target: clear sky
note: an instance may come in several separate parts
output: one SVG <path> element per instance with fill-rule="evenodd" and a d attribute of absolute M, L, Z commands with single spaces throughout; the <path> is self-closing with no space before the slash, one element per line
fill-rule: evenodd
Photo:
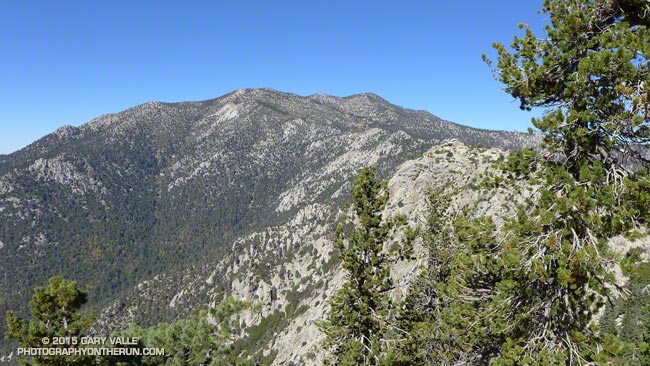
<path fill-rule="evenodd" d="M 412 109 L 424 109 L 444 119 L 481 128 L 524 131 L 530 124 L 531 113 L 520 111 L 516 101 L 502 91 L 481 59 L 481 54 L 495 55 L 490 45 L 496 41 L 511 44 L 514 34 L 521 34 L 518 23 L 527 23 L 537 32 L 547 20 L 545 15 L 537 13 L 542 1 L 503 0 L 421 1 L 283 1 L 155 1 L 143 0 L 79 1 L 28 0 L 0 2 L 0 154 L 14 152 L 64 124 L 79 125 L 101 114 L 112 113 L 149 101 L 170 102 L 211 99 L 241 87 L 266 87 L 302 95 L 321 93 L 343 96 L 371 91 L 395 104 Z"/>

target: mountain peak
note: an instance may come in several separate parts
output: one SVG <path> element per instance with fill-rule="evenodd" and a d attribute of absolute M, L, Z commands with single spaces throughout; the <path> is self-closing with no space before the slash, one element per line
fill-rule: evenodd
<path fill-rule="evenodd" d="M 280 91 L 278 90 L 266 87 L 262 87 L 260 88 L 240 88 L 233 91 L 224 95 L 223 97 L 239 97 L 243 96 L 250 97 L 258 97 L 264 95 L 293 95 L 295 94 Z"/>
<path fill-rule="evenodd" d="M 388 105 L 392 105 L 391 103 L 378 95 L 370 92 L 354 94 L 348 96 L 342 97 L 324 93 L 317 93 L 305 96 L 300 95 L 293 93 L 280 91 L 272 88 L 264 87 L 260 88 L 241 88 L 224 95 L 223 97 L 258 97 L 266 95 L 292 97 L 305 98 L 320 101 L 328 101 L 332 102 L 337 101 L 354 101 L 375 103 L 379 103 Z"/>
<path fill-rule="evenodd" d="M 345 99 L 352 100 L 356 100 L 372 102 L 378 102 L 384 104 L 392 104 L 378 95 L 373 93 L 358 93 L 360 94 L 355 94 L 342 98 Z"/>
<path fill-rule="evenodd" d="M 321 282 L 317 275 L 334 269 L 323 267 L 334 247 L 327 238 L 355 173 L 364 166 L 375 165 L 381 177 L 388 177 L 404 163 L 420 158 L 443 140 L 448 141 L 423 160 L 410 164 L 414 169 L 403 172 L 400 177 L 420 176 L 412 173 L 441 160 L 434 177 L 474 164 L 462 143 L 487 147 L 519 147 L 533 144 L 529 135 L 471 129 L 396 106 L 370 92 L 343 97 L 320 94 L 302 96 L 266 88 L 245 88 L 207 101 L 174 103 L 151 102 L 97 118 L 78 128 L 64 127 L 10 156 L 0 156 L 0 223 L 0 240 L 3 244 L 0 268 L 21 269 L 0 272 L 0 334 L 3 330 L 6 310 L 26 307 L 29 300 L 25 288 L 57 272 L 96 287 L 88 307 L 101 312 L 95 329 L 108 333 L 136 322 L 148 327 L 161 318 L 178 318 L 228 295 L 247 301 L 258 298 L 263 307 L 259 319 L 283 313 L 282 325 L 273 328 L 290 335 L 278 344 L 271 330 L 259 344 L 288 350 L 274 364 L 288 364 L 288 358 L 301 355 L 290 345 L 316 331 L 312 326 L 299 331 L 293 325 L 319 319 L 326 304 L 310 294 L 312 288 L 334 289 L 328 278 Z M 294 297 L 304 293 L 308 303 Z M 457 176 L 465 183 L 466 177 L 460 172 Z M 295 359 L 295 364 L 310 364 Z"/>

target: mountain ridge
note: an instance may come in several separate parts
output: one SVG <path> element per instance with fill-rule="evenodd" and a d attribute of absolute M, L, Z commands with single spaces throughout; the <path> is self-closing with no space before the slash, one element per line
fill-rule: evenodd
<path fill-rule="evenodd" d="M 179 107 L 180 106 L 209 106 L 223 100 L 240 97 L 247 99 L 264 95 L 280 95 L 291 98 L 309 99 L 319 101 L 323 100 L 340 102 L 345 101 L 353 101 L 361 99 L 368 99 L 385 106 L 402 110 L 409 113 L 418 114 L 466 128 L 479 131 L 502 133 L 511 133 L 511 131 L 486 129 L 466 126 L 458 123 L 442 119 L 426 110 L 419 110 L 411 109 L 395 105 L 375 93 L 370 92 L 358 93 L 345 96 L 338 96 L 322 93 L 317 93 L 304 96 L 299 94 L 279 91 L 271 88 L 240 88 L 218 97 L 197 101 L 164 102 L 160 101 L 151 101 L 142 103 L 119 112 L 109 113 L 103 114 L 88 121 L 78 126 L 64 124 L 51 133 L 46 135 L 42 138 L 36 140 L 25 147 L 16 151 L 6 154 L 0 154 L 0 156 L 7 156 L 12 155 L 53 134 L 57 135 L 73 133 L 78 129 L 83 130 L 107 120 L 115 120 L 115 117 L 134 112 L 141 109 L 145 109 L 155 106 Z M 513 132 L 523 134 L 523 132 Z"/>
<path fill-rule="evenodd" d="M 368 93 L 341 98 L 307 97 L 265 89 L 240 89 L 209 101 L 172 103 L 150 102 L 117 113 L 100 116 L 79 127 L 65 126 L 0 160 L 0 240 L 4 243 L 0 260 L 0 324 L 4 324 L 5 309 L 24 309 L 30 294 L 26 290 L 59 273 L 83 283 L 90 291 L 91 307 L 98 309 L 120 301 L 140 283 L 162 276 L 183 278 L 184 268 L 201 267 L 223 257 L 236 262 L 241 246 L 277 245 L 283 252 L 250 270 L 262 276 L 299 253 L 313 253 L 309 243 L 293 240 L 290 247 L 256 234 L 273 227 L 281 227 L 302 214 L 316 215 L 323 222 L 318 235 L 336 218 L 339 206 L 345 201 L 351 177 L 364 166 L 376 165 L 381 177 L 389 178 L 399 165 L 420 156 L 442 140 L 456 138 L 470 145 L 507 148 L 537 145 L 539 137 L 528 134 L 478 130 L 444 121 L 431 114 L 404 109 Z M 159 292 L 157 300 L 136 296 L 135 302 L 146 303 L 150 311 L 138 313 L 132 320 L 148 324 L 181 316 L 185 311 L 164 306 L 175 296 L 172 290 Z M 197 291 L 195 301 L 215 301 L 232 287 L 221 273 L 216 273 L 210 291 Z M 115 329 L 108 321 L 102 329 Z"/>

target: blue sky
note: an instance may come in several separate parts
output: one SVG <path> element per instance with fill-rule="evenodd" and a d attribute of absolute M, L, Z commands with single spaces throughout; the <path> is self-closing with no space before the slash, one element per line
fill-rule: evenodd
<path fill-rule="evenodd" d="M 536 12 L 542 1 L 505 0 L 501 1 L 189 1 L 34 1 L 0 1 L 0 153 L 9 153 L 23 147 L 64 124 L 79 125 L 101 114 L 117 112 L 151 100 L 170 102 L 210 99 L 242 87 L 266 87 L 302 95 L 325 93 L 340 96 L 372 91 L 395 104 L 414 109 L 424 109 L 447 120 L 482 128 L 525 131 L 530 125 L 531 113 L 520 111 L 517 102 L 503 92 L 481 59 L 481 54 L 495 55 L 490 45 L 496 41 L 510 44 L 515 34 L 521 34 L 517 23 L 528 23 L 538 32 L 547 19 Z"/>

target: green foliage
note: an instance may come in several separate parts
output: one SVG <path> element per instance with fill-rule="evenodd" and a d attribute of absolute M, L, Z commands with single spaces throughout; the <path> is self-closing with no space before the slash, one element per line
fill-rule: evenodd
<path fill-rule="evenodd" d="M 132 338 L 136 337 L 140 339 L 140 348 L 162 348 L 166 351 L 164 356 L 139 356 L 117 357 L 108 359 L 109 363 L 126 366 L 131 365 L 138 365 L 157 366 L 161 365 L 178 366 L 190 366 L 211 365 L 215 366 L 236 365 L 246 365 L 245 361 L 240 359 L 231 346 L 232 342 L 232 331 L 236 325 L 232 316 L 244 308 L 246 304 L 230 298 L 209 311 L 203 310 L 192 316 L 169 324 L 162 323 L 154 327 L 144 328 L 135 325 L 115 335 L 118 336 Z"/>
<path fill-rule="evenodd" d="M 474 364 L 479 365 L 551 365 L 604 363 L 616 355 L 619 364 L 632 364 L 647 347 L 643 328 L 650 323 L 639 314 L 647 314 L 650 308 L 626 306 L 626 323 L 637 327 L 633 343 L 600 331 L 593 320 L 609 296 L 613 279 L 608 269 L 615 259 L 606 242 L 615 235 L 633 233 L 638 236 L 637 226 L 648 223 L 650 207 L 647 203 L 648 175 L 644 170 L 618 176 L 614 167 L 609 171 L 598 161 L 582 161 L 575 179 L 569 166 L 539 159 L 532 150 L 513 153 L 501 166 L 503 171 L 490 175 L 511 186 L 521 181 L 541 183 L 536 196 L 518 209 L 514 217 L 505 219 L 503 225 L 497 230 L 490 217 L 471 217 L 468 211 L 450 212 L 447 196 L 439 192 L 432 193 L 430 213 L 424 238 L 429 250 L 429 262 L 414 285 L 404 305 L 399 324 L 404 337 L 391 356 L 396 365 Z M 623 263 L 631 278 L 648 278 L 644 265 Z M 637 297 L 631 303 L 643 303 L 640 286 L 633 290 Z"/>
<path fill-rule="evenodd" d="M 480 183 L 480 187 L 488 189 L 497 188 L 501 187 L 504 182 L 504 181 L 503 177 L 497 174 L 491 173 L 493 172 L 488 172 L 483 178 Z"/>
<path fill-rule="evenodd" d="M 31 313 L 31 318 L 27 320 L 19 318 L 10 310 L 7 314 L 7 327 L 6 338 L 17 341 L 23 348 L 74 348 L 78 347 L 70 339 L 75 338 L 80 339 L 92 321 L 92 317 L 81 314 L 79 311 L 86 301 L 86 294 L 78 288 L 76 282 L 67 280 L 60 276 L 53 276 L 45 287 L 36 287 L 30 303 Z M 50 356 L 35 356 L 30 360 L 20 360 L 25 365 L 87 365 L 91 362 L 92 358 L 85 356 L 69 356 L 54 355 Z M 62 343 L 54 340 L 55 339 L 63 339 Z M 47 339 L 50 343 L 44 343 L 43 339 Z"/>
<path fill-rule="evenodd" d="M 530 179 L 535 172 L 540 168 L 540 158 L 534 150 L 524 148 L 526 149 L 521 149 L 514 152 L 501 164 L 500 168 L 509 173 L 509 178 L 514 179 L 515 177 L 523 179 Z"/>
<path fill-rule="evenodd" d="M 602 328 L 605 340 L 603 347 L 604 359 L 613 365 L 640 366 L 650 364 L 650 291 L 650 263 L 642 260 L 640 248 L 632 248 L 621 262 L 621 266 L 625 275 L 630 279 L 626 287 L 627 293 L 623 296 L 616 298 L 606 311 L 602 321 Z"/>
<path fill-rule="evenodd" d="M 198 103 L 148 104 L 98 119 L 86 128 L 68 128 L 45 137 L 25 149 L 0 159 L 0 179 L 7 188 L 0 191 L 0 238 L 5 246 L 0 257 L 0 268 L 21 269 L 4 271 L 0 279 L 0 333 L 4 333 L 5 310 L 25 308 L 31 295 L 26 289 L 59 273 L 86 284 L 89 295 L 87 307 L 98 310 L 110 302 L 126 298 L 135 307 L 148 310 L 134 313 L 134 321 L 146 326 L 189 315 L 193 304 L 206 304 L 208 287 L 184 294 L 181 305 L 171 308 L 167 306 L 188 274 L 200 272 L 204 265 L 248 249 L 250 241 L 242 242 L 236 239 L 288 222 L 306 202 L 297 202 L 289 211 L 277 212 L 277 198 L 305 178 L 304 172 L 316 172 L 349 150 L 345 139 L 333 138 L 314 145 L 325 136 L 346 136 L 357 132 L 355 117 L 339 108 L 325 108 L 313 99 L 268 91 Z M 386 173 L 427 150 L 437 141 L 454 137 L 468 144 L 481 144 L 487 147 L 510 147 L 530 143 L 528 138 L 518 134 L 478 130 L 441 121 L 376 100 L 366 106 L 386 108 L 400 115 L 400 123 L 375 120 L 373 125 L 390 133 L 401 131 L 425 143 L 414 144 L 400 138 L 401 153 L 381 156 L 377 170 Z M 258 106 L 223 125 L 223 129 L 209 132 L 201 121 L 208 119 L 231 98 Z M 259 267 L 246 269 L 264 276 L 299 252 L 293 245 L 266 257 Z M 314 204 L 327 201 L 327 206 L 337 207 L 331 198 L 342 182 L 337 170 L 324 180 L 323 191 L 310 198 Z M 135 284 L 162 275 L 166 281 L 156 281 L 155 297 L 136 295 Z M 215 275 L 213 287 L 226 293 L 231 284 L 229 276 Z M 299 118 L 306 123 L 287 136 L 282 125 Z M 16 346 L 0 340 L 0 353 L 7 354 Z M 326 224 L 330 217 L 323 217 L 320 223 Z M 265 240 L 251 250 L 262 248 Z"/>
<path fill-rule="evenodd" d="M 526 30 L 524 37 L 516 37 L 509 51 L 502 43 L 493 44 L 498 56 L 495 70 L 497 79 L 505 85 L 505 91 L 520 101 L 520 108 L 528 110 L 537 107 L 550 107 L 542 118 L 533 120 L 533 125 L 546 134 L 546 145 L 553 151 L 561 152 L 571 163 L 573 177 L 578 175 L 579 162 L 599 160 L 607 167 L 614 162 L 612 151 L 639 157 L 638 151 L 629 145 L 650 142 L 650 95 L 647 84 L 650 76 L 647 65 L 650 58 L 650 4 L 641 0 L 545 0 L 541 11 L 549 15 L 550 21 L 543 37 L 536 36 L 526 25 L 519 25 Z M 484 60 L 492 65 L 484 54 Z"/>
<path fill-rule="evenodd" d="M 569 173 L 561 167 L 545 169 L 546 186 L 540 192 L 538 201 L 529 207 L 520 207 L 516 216 L 506 220 L 499 230 L 489 217 L 470 218 L 467 213 L 459 213 L 452 218 L 444 214 L 444 199 L 431 199 L 439 205 L 433 208 L 426 237 L 430 250 L 429 266 L 413 289 L 402 316 L 402 327 L 407 335 L 406 340 L 398 349 L 396 358 L 404 364 L 436 364 L 459 363 L 500 365 L 555 365 L 570 362 L 585 364 L 594 360 L 599 338 L 591 322 L 593 315 L 603 304 L 606 294 L 608 254 L 604 239 L 614 234 L 614 226 L 603 224 L 602 213 L 605 208 L 596 198 L 600 192 L 575 183 L 563 183 Z M 558 183 L 562 186 L 562 193 L 553 190 Z"/>
<path fill-rule="evenodd" d="M 324 362 L 328 365 L 378 365 L 382 359 L 385 346 L 383 341 L 387 331 L 386 321 L 393 306 L 388 295 L 393 286 L 390 276 L 389 267 L 390 258 L 384 247 L 394 229 L 404 223 L 404 217 L 396 217 L 382 220 L 382 212 L 388 200 L 388 193 L 384 184 L 376 179 L 374 168 L 364 168 L 355 178 L 352 194 L 352 209 L 354 213 L 353 229 L 347 238 L 341 225 L 336 230 L 336 247 L 342 259 L 347 280 L 330 301 L 330 310 L 325 321 L 320 324 L 320 328 L 326 335 L 325 346 L 331 350 L 331 357 Z M 407 233 L 408 243 L 416 235 L 413 230 Z"/>
<path fill-rule="evenodd" d="M 520 101 L 522 110 L 540 107 L 548 108 L 542 119 L 534 119 L 533 123 L 545 136 L 545 147 L 556 156 L 555 161 L 536 159 L 534 153 L 521 151 L 501 166 L 509 173 L 508 179 L 542 182 L 535 202 L 519 208 L 517 215 L 503 224 L 495 250 L 487 248 L 477 253 L 468 248 L 459 250 L 458 258 L 468 257 L 464 267 L 455 268 L 454 276 L 446 283 L 432 285 L 442 291 L 455 282 L 462 283 L 461 296 L 476 309 L 475 316 L 468 312 L 473 329 L 481 329 L 490 341 L 475 343 L 470 352 L 497 365 L 588 364 L 607 361 L 607 355 L 618 357 L 629 355 L 630 343 L 609 333 L 601 334 L 592 322 L 595 312 L 603 307 L 612 280 L 606 269 L 614 259 L 609 253 L 606 242 L 615 235 L 639 236 L 638 225 L 647 224 L 649 217 L 648 174 L 643 170 L 631 174 L 620 165 L 622 154 L 647 162 L 638 150 L 650 141 L 650 95 L 647 90 L 650 73 L 647 65 L 650 58 L 650 5 L 645 1 L 576 0 L 545 0 L 542 11 L 550 16 L 550 23 L 545 29 L 546 37 L 537 37 L 525 24 L 525 37 L 516 37 L 510 51 L 502 44 L 494 44 L 498 54 L 495 70 L 506 91 Z M 445 311 L 459 307 L 451 304 L 440 311 L 444 323 L 468 332 L 462 323 L 446 322 Z M 453 224 L 453 237 L 464 240 Z M 462 275 L 462 268 L 469 269 L 470 276 Z M 477 274 L 483 280 L 471 282 Z M 627 318 L 644 321 L 628 314 Z M 631 364 L 631 357 L 622 362 Z M 605 351 L 599 354 L 602 345 Z"/>
<path fill-rule="evenodd" d="M 276 311 L 261 319 L 259 323 L 250 327 L 247 331 L 249 335 L 244 339 L 240 340 L 234 345 L 238 349 L 251 351 L 251 353 L 255 353 L 256 350 L 262 349 L 267 342 L 272 338 L 274 333 L 282 329 L 282 327 L 286 325 L 284 321 L 286 318 L 284 312 Z"/>

